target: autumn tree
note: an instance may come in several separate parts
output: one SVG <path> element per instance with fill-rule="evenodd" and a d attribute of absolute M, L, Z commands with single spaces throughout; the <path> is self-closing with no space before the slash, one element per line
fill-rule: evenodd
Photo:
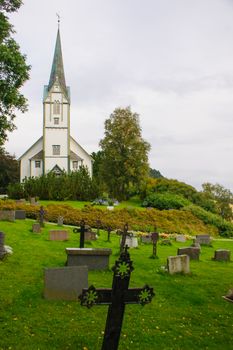
<path fill-rule="evenodd" d="M 139 122 L 139 115 L 131 111 L 130 107 L 125 108 L 117 108 L 105 122 L 105 136 L 100 142 L 100 146 L 103 153 L 102 165 L 101 170 L 102 176 L 112 196 L 120 200 L 128 198 L 132 187 L 139 186 L 143 179 L 148 176 L 149 167 L 148 162 L 148 153 L 150 149 L 150 145 L 142 138 L 141 129 Z"/>
<path fill-rule="evenodd" d="M 29 77 L 29 71 L 30 67 L 26 64 L 26 56 L 21 54 L 19 46 L 13 38 L 12 36 L 14 32 L 13 26 L 9 22 L 7 14 L 18 10 L 22 3 L 22 0 L 1 0 L 0 3 L 0 145 L 3 145 L 5 140 L 7 139 L 7 132 L 11 131 L 15 129 L 15 125 L 13 121 L 16 115 L 16 111 L 26 112 L 27 106 L 27 102 L 24 96 L 20 93 L 20 89 L 24 83 Z"/>

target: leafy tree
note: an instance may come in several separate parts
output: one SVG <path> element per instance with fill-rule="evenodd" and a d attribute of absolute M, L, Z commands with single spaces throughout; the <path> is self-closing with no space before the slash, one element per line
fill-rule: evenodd
<path fill-rule="evenodd" d="M 16 110 L 23 112 L 25 112 L 27 108 L 26 98 L 20 93 L 20 89 L 24 83 L 29 77 L 29 72 L 30 68 L 26 63 L 26 56 L 21 54 L 19 46 L 11 36 L 14 32 L 13 27 L 9 22 L 9 18 L 5 14 L 17 11 L 21 5 L 22 1 L 20 0 L 0 0 L 0 145 L 2 145 L 7 138 L 7 132 L 16 129 L 13 121 L 16 115 Z"/>
<path fill-rule="evenodd" d="M 154 169 L 150 168 L 149 171 L 149 177 L 154 178 L 164 178 L 162 174 L 161 174 L 159 170 Z"/>
<path fill-rule="evenodd" d="M 223 187 L 222 185 L 218 184 L 205 183 L 202 185 L 203 191 L 203 193 L 211 199 L 215 201 L 217 209 L 217 213 L 225 219 L 227 220 L 231 220 L 233 218 L 233 214 L 232 210 L 231 205 L 233 202 L 233 194 L 230 190 Z"/>
<path fill-rule="evenodd" d="M 0 193 L 6 193 L 7 187 L 10 182 L 15 183 L 19 181 L 19 166 L 17 161 L 14 156 L 10 155 L 9 153 L 4 150 L 4 148 L 0 147 Z"/>
<path fill-rule="evenodd" d="M 100 142 L 100 146 L 103 153 L 103 160 L 101 170 L 103 178 L 108 187 L 110 195 L 118 199 L 124 199 L 128 198 L 130 191 L 132 187 L 139 186 L 143 179 L 148 176 L 149 167 L 148 164 L 148 153 L 150 149 L 150 145 L 141 137 L 141 129 L 139 123 L 139 114 L 131 112 L 130 106 L 126 108 L 117 108 L 105 122 L 105 136 Z"/>

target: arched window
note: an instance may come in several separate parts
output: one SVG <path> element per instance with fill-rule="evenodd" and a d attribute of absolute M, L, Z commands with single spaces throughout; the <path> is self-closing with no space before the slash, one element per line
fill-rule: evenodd
<path fill-rule="evenodd" d="M 60 102 L 57 100 L 55 100 L 53 106 L 53 114 L 60 114 Z"/>

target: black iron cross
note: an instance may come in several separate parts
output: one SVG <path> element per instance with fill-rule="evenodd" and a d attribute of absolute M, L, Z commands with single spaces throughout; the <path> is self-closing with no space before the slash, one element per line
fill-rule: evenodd
<path fill-rule="evenodd" d="M 126 238 L 128 234 L 128 225 L 127 222 L 124 226 L 123 232 L 121 234 L 121 241 L 120 248 L 120 252 L 121 254 L 124 250 L 126 239 Z"/>
<path fill-rule="evenodd" d="M 126 246 L 119 259 L 115 263 L 114 267 L 112 269 L 114 272 L 113 280 L 111 289 L 97 289 L 92 285 L 88 289 L 84 289 L 80 297 L 81 305 L 86 306 L 89 308 L 94 305 L 103 305 L 101 304 L 109 305 L 108 313 L 106 322 L 104 338 L 102 346 L 102 350 L 117 350 L 119 342 L 125 307 L 126 304 L 140 304 L 144 305 L 151 302 L 154 295 L 153 289 L 146 285 L 142 288 L 128 288 L 130 279 L 131 271 L 133 271 L 132 261 L 130 260 L 130 256 L 128 252 L 128 247 Z"/>
<path fill-rule="evenodd" d="M 85 231 L 86 232 L 88 231 L 88 227 L 86 227 L 84 219 L 83 221 L 82 219 L 80 223 L 80 227 L 79 229 L 77 228 L 73 229 L 73 232 L 76 233 L 80 233 L 80 248 L 84 248 L 85 235 Z"/>

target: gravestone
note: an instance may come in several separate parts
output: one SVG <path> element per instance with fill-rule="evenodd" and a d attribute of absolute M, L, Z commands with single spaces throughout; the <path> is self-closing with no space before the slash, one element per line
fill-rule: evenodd
<path fill-rule="evenodd" d="M 230 289 L 226 296 L 223 296 L 223 298 L 229 302 L 233 303 L 233 288 L 231 291 Z"/>
<path fill-rule="evenodd" d="M 70 300 L 77 301 L 79 296 L 83 288 L 88 288 L 88 270 L 86 266 L 71 266 L 73 267 L 53 268 L 46 268 L 44 271 L 44 298 L 51 300 Z"/>
<path fill-rule="evenodd" d="M 36 202 L 36 198 L 34 197 L 30 197 L 30 199 L 29 200 L 31 205 L 36 205 L 37 203 Z"/>
<path fill-rule="evenodd" d="M 185 235 L 181 234 L 180 234 L 176 236 L 176 241 L 179 242 L 185 242 L 186 240 Z"/>
<path fill-rule="evenodd" d="M 159 233 L 157 232 L 153 232 L 151 235 L 153 245 L 153 249 L 152 256 L 155 257 L 157 256 L 157 243 L 159 239 Z"/>
<path fill-rule="evenodd" d="M 107 226 L 107 230 L 106 228 L 107 232 L 107 241 L 110 242 L 110 237 L 112 229 L 111 226 Z"/>
<path fill-rule="evenodd" d="M 38 220 L 41 227 L 44 227 L 44 223 L 45 215 L 46 211 L 45 211 L 43 206 L 41 206 L 39 211 Z"/>
<path fill-rule="evenodd" d="M 106 323 L 104 337 L 102 346 L 102 350 L 117 350 L 120 338 L 121 330 L 124 316 L 124 312 L 126 304 L 140 304 L 144 305 L 151 302 L 154 295 L 153 289 L 146 285 L 142 288 L 129 288 L 130 276 L 133 268 L 129 253 L 127 251 L 128 247 L 126 246 L 121 254 L 119 259 L 115 262 L 115 266 L 113 267 L 114 275 L 111 289 L 97 289 L 93 286 L 91 286 L 87 289 L 83 289 L 83 293 L 80 297 L 81 305 L 89 308 L 95 305 L 109 305 L 108 313 Z"/>
<path fill-rule="evenodd" d="M 91 231 L 91 230 L 89 227 L 86 232 L 85 230 L 84 236 L 84 240 L 87 241 L 95 240 L 97 239 L 96 237 L 96 233 Z"/>
<path fill-rule="evenodd" d="M 66 266 L 82 266 L 84 265 L 88 267 L 88 270 L 104 270 L 109 268 L 109 258 L 112 252 L 112 250 L 111 249 L 103 248 L 66 248 L 67 259 Z"/>
<path fill-rule="evenodd" d="M 167 260 L 167 267 L 169 274 L 183 273 L 185 274 L 190 273 L 190 265 L 189 263 L 190 259 L 188 255 L 180 255 L 176 256 L 169 256 Z"/>
<path fill-rule="evenodd" d="M 68 231 L 66 230 L 50 230 L 49 233 L 49 239 L 55 241 L 65 241 L 69 239 L 68 235 Z"/>
<path fill-rule="evenodd" d="M 196 247 L 181 247 L 183 248 L 178 248 L 177 256 L 178 255 L 188 255 L 190 258 L 190 260 L 199 260 L 200 250 L 200 248 Z"/>
<path fill-rule="evenodd" d="M 3 232 L 0 232 L 0 260 L 3 260 L 7 253 L 6 252 L 4 244 L 5 236 Z"/>
<path fill-rule="evenodd" d="M 211 243 L 211 239 L 210 235 L 196 235 L 195 243 L 199 243 L 201 245 L 210 245 Z"/>
<path fill-rule="evenodd" d="M 147 234 L 149 235 L 142 235 L 141 238 L 141 243 L 151 243 L 152 241 L 152 239 L 151 234 Z"/>
<path fill-rule="evenodd" d="M 231 251 L 229 250 L 223 249 L 219 249 L 215 251 L 215 254 L 213 260 L 220 261 L 230 261 Z"/>
<path fill-rule="evenodd" d="M 25 210 L 15 210 L 15 219 L 20 220 L 25 220 L 26 218 L 26 214 Z"/>
<path fill-rule="evenodd" d="M 12 222 L 15 221 L 15 211 L 11 210 L 0 210 L 0 221 L 8 221 Z"/>
<path fill-rule="evenodd" d="M 57 223 L 58 226 L 63 226 L 63 220 L 64 220 L 62 216 L 58 216 Z"/>
<path fill-rule="evenodd" d="M 128 233 L 128 234 L 125 241 L 125 246 L 128 246 L 130 248 L 134 248 L 138 247 L 138 241 L 137 237 L 132 234 Z"/>
<path fill-rule="evenodd" d="M 40 233 L 41 231 L 41 227 L 39 223 L 33 223 L 32 228 L 32 232 L 35 233 Z"/>

